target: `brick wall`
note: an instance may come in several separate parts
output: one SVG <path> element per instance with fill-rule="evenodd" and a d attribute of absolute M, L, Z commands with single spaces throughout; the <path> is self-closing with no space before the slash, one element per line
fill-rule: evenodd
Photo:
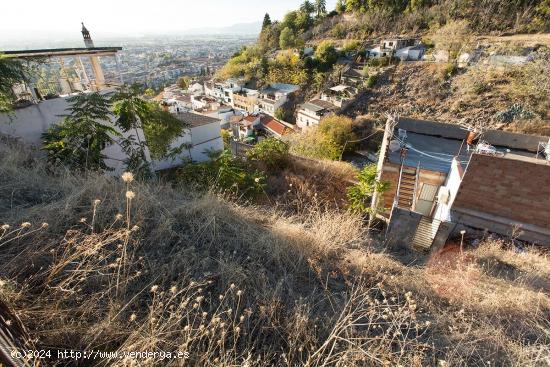
<path fill-rule="evenodd" d="M 525 224 L 535 225 L 544 228 L 550 228 L 550 166 L 543 164 L 491 156 L 476 154 L 472 156 L 452 208 L 458 210 L 463 209 L 489 214 Z"/>

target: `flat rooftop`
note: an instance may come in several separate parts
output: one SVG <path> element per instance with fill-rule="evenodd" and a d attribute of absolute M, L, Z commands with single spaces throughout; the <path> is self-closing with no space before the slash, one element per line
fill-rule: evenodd
<path fill-rule="evenodd" d="M 176 118 L 185 123 L 190 125 L 192 127 L 197 127 L 217 122 L 219 123 L 221 119 L 214 118 L 207 116 L 199 114 L 187 112 L 181 112 L 174 115 Z"/>
<path fill-rule="evenodd" d="M 73 56 L 90 56 L 113 55 L 122 50 L 122 47 L 95 47 L 93 48 L 68 48 L 46 49 L 24 50 L 16 50 L 0 51 L 1 54 L 17 58 L 31 58 L 50 57 Z"/>
<path fill-rule="evenodd" d="M 406 130 L 407 136 L 405 143 L 408 148 L 407 155 L 404 162 L 406 166 L 415 167 L 419 166 L 424 169 L 446 173 L 450 170 L 452 159 L 460 153 L 459 160 L 465 168 L 473 151 L 468 152 L 465 140 L 469 131 L 458 125 L 411 119 L 401 118 L 396 127 L 393 139 L 398 139 L 398 129 Z M 481 139 L 492 145 L 496 150 L 495 156 L 510 159 L 541 164 L 549 164 L 545 159 L 535 158 L 539 142 L 546 142 L 550 138 L 546 137 L 514 133 L 497 130 L 488 130 L 482 134 Z M 388 158 L 391 163 L 401 164 L 400 150 L 393 152 L 389 151 Z"/>

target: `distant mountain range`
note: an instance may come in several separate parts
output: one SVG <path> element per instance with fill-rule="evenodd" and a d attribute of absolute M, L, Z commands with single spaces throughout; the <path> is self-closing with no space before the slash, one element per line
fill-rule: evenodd
<path fill-rule="evenodd" d="M 181 33 L 185 34 L 228 34 L 251 35 L 255 35 L 259 34 L 261 29 L 262 23 L 260 22 L 252 22 L 250 23 L 240 23 L 225 27 L 212 27 L 194 28 L 186 30 Z"/>

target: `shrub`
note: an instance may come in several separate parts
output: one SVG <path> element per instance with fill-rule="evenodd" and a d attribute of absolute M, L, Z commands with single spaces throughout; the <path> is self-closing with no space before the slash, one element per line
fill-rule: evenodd
<path fill-rule="evenodd" d="M 291 152 L 296 155 L 318 159 L 339 160 L 341 153 L 341 151 L 335 142 L 329 139 L 319 132 L 317 128 L 312 128 L 301 134 L 293 134 L 289 140 Z"/>
<path fill-rule="evenodd" d="M 448 80 L 457 73 L 458 69 L 456 64 L 454 63 L 448 63 L 438 70 L 438 78 L 440 81 L 444 81 Z"/>
<path fill-rule="evenodd" d="M 332 115 L 322 120 L 319 126 L 310 129 L 304 133 L 300 134 L 296 134 L 290 138 L 290 149 L 292 153 L 299 155 L 313 158 L 335 160 L 339 160 L 345 152 L 352 150 L 354 145 L 352 142 L 357 139 L 353 131 L 353 122 L 350 118 L 342 116 Z"/>
<path fill-rule="evenodd" d="M 336 62 L 338 58 L 338 54 L 335 48 L 333 43 L 329 41 L 322 41 L 317 47 L 315 51 L 315 57 L 318 62 L 323 70 L 328 70 Z"/>
<path fill-rule="evenodd" d="M 472 92 L 475 94 L 479 95 L 486 92 L 490 90 L 490 86 L 487 82 L 483 81 L 475 81 L 472 87 Z"/>
<path fill-rule="evenodd" d="M 385 57 L 373 58 L 369 59 L 367 65 L 373 67 L 382 67 L 390 65 L 391 61 L 391 58 L 389 57 L 383 56 Z"/>
<path fill-rule="evenodd" d="M 284 168 L 288 162 L 289 154 L 289 146 L 284 142 L 275 138 L 269 138 L 261 141 L 246 153 L 249 160 L 258 162 L 265 166 L 266 169 L 270 171 L 275 171 Z"/>
<path fill-rule="evenodd" d="M 226 149 L 230 149 L 232 136 L 231 136 L 230 132 L 226 129 L 221 129 L 221 134 L 223 141 L 225 150 Z"/>
<path fill-rule="evenodd" d="M 366 85 L 369 88 L 371 88 L 377 83 L 378 79 L 378 75 L 370 75 L 367 80 Z"/>
<path fill-rule="evenodd" d="M 370 213 L 370 208 L 367 200 L 371 198 L 374 193 L 380 193 L 386 191 L 389 187 L 389 183 L 376 180 L 377 170 L 376 164 L 372 164 L 364 167 L 358 174 L 357 178 L 359 182 L 347 189 L 348 206 L 350 210 L 363 214 Z"/>
<path fill-rule="evenodd" d="M 356 140 L 356 136 L 353 132 L 353 121 L 349 117 L 334 115 L 327 117 L 321 121 L 318 128 L 320 133 L 335 143 L 339 150 L 344 151 L 350 150 L 352 147 L 351 141 Z"/>
<path fill-rule="evenodd" d="M 262 173 L 250 168 L 246 163 L 237 158 L 233 158 L 230 151 L 226 150 L 212 157 L 211 161 L 187 164 L 178 170 L 178 181 L 192 187 L 197 190 L 202 191 L 213 189 L 227 195 L 238 197 L 244 197 L 252 199 L 260 195 L 263 191 L 263 185 L 265 178 Z"/>
<path fill-rule="evenodd" d="M 47 151 L 49 162 L 56 165 L 62 165 L 75 170 L 107 170 L 108 168 L 104 161 L 106 157 L 101 153 L 105 148 L 113 143 L 113 137 L 121 135 L 113 127 L 105 124 L 110 115 L 109 102 L 106 97 L 97 93 L 83 94 L 71 97 L 67 100 L 70 104 L 70 114 L 63 119 L 61 123 L 52 126 L 42 135 L 43 141 L 43 149 Z"/>

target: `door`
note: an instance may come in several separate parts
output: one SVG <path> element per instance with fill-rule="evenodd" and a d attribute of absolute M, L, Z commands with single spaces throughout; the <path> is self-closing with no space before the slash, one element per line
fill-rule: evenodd
<path fill-rule="evenodd" d="M 419 213 L 430 218 L 433 207 L 435 198 L 439 187 L 438 185 L 434 185 L 423 183 L 421 186 L 420 192 L 416 201 L 414 211 Z"/>

